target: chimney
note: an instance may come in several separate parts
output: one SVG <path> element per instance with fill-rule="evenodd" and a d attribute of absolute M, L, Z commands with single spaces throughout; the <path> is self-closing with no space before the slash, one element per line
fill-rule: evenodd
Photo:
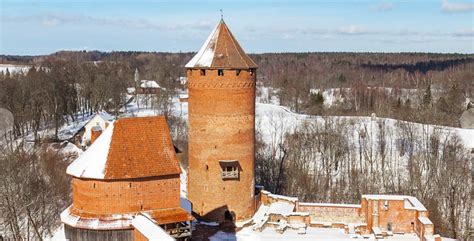
<path fill-rule="evenodd" d="M 97 125 L 98 126 L 94 126 L 91 130 L 91 144 L 93 144 L 97 138 L 101 135 L 102 131 L 102 128 L 101 127 Z"/>

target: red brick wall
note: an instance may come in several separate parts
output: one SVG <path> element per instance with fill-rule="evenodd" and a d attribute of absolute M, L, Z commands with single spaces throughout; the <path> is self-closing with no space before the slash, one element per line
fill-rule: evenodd
<path fill-rule="evenodd" d="M 377 226 L 383 229 L 387 229 L 388 222 L 392 222 L 392 230 L 395 232 L 403 232 L 407 233 L 414 232 L 417 216 L 417 211 L 410 209 L 404 209 L 404 200 L 387 200 L 389 206 L 388 210 L 384 210 L 385 200 L 370 200 L 366 201 L 365 198 L 361 205 L 366 206 L 362 209 L 367 211 L 366 213 L 367 217 L 367 221 L 369 230 L 372 230 L 372 228 Z M 375 220 L 372 214 L 374 213 L 374 207 L 378 207 L 378 224 L 374 222 Z"/>
<path fill-rule="evenodd" d="M 301 203 L 299 203 L 297 212 L 308 212 L 317 216 L 323 216 L 330 217 L 333 219 L 340 219 L 342 223 L 343 222 L 348 222 L 348 221 L 360 216 L 360 208 L 353 207 L 349 206 L 348 207 L 338 206 L 311 205 L 305 205 Z"/>
<path fill-rule="evenodd" d="M 179 175 L 170 175 L 172 176 L 137 179 L 110 181 L 87 179 L 83 179 L 73 178 L 72 182 L 73 194 L 73 206 L 77 209 L 91 214 L 104 215 L 137 212 L 143 210 L 151 210 L 165 208 L 176 207 L 180 207 L 180 182 Z"/>
<path fill-rule="evenodd" d="M 255 89 L 256 73 L 250 75 L 248 70 L 241 70 L 238 77 L 235 70 L 224 70 L 224 76 L 217 76 L 217 70 L 206 69 L 206 76 L 201 76 L 200 70 L 188 70 L 189 104 L 189 169 L 188 192 L 189 198 L 193 205 L 193 210 L 198 214 L 212 220 L 223 221 L 225 209 L 235 212 L 237 219 L 247 218 L 253 215 L 255 208 L 255 204 L 253 196 L 254 190 L 254 146 L 255 124 Z M 222 181 L 221 176 L 221 168 L 218 160 L 238 160 L 240 167 L 240 179 Z"/>

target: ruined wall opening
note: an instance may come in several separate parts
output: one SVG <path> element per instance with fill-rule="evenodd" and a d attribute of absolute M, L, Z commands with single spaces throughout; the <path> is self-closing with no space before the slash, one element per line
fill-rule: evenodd
<path fill-rule="evenodd" d="M 234 222 L 235 220 L 235 213 L 228 210 L 226 211 L 225 211 L 224 215 L 224 219 L 225 221 L 229 221 Z"/>

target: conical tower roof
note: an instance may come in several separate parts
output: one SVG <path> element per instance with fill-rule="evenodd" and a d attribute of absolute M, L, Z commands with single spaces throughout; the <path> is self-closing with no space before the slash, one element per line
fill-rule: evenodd
<path fill-rule="evenodd" d="M 246 54 L 232 34 L 223 20 L 221 20 L 211 33 L 204 44 L 199 51 L 185 66 L 187 68 L 209 68 L 232 69 L 240 69 L 257 68 L 257 66 L 250 57 Z"/>

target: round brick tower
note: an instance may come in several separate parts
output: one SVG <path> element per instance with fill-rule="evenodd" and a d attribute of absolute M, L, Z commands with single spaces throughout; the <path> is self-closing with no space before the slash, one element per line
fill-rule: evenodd
<path fill-rule="evenodd" d="M 188 196 L 193 205 L 193 211 L 204 219 L 221 222 L 225 220 L 239 220 L 251 217 L 255 210 L 254 190 L 255 102 L 256 64 L 248 57 L 235 39 L 222 19 L 212 32 L 200 50 L 190 61 L 186 66 L 187 70 L 189 94 L 189 165 Z"/>

